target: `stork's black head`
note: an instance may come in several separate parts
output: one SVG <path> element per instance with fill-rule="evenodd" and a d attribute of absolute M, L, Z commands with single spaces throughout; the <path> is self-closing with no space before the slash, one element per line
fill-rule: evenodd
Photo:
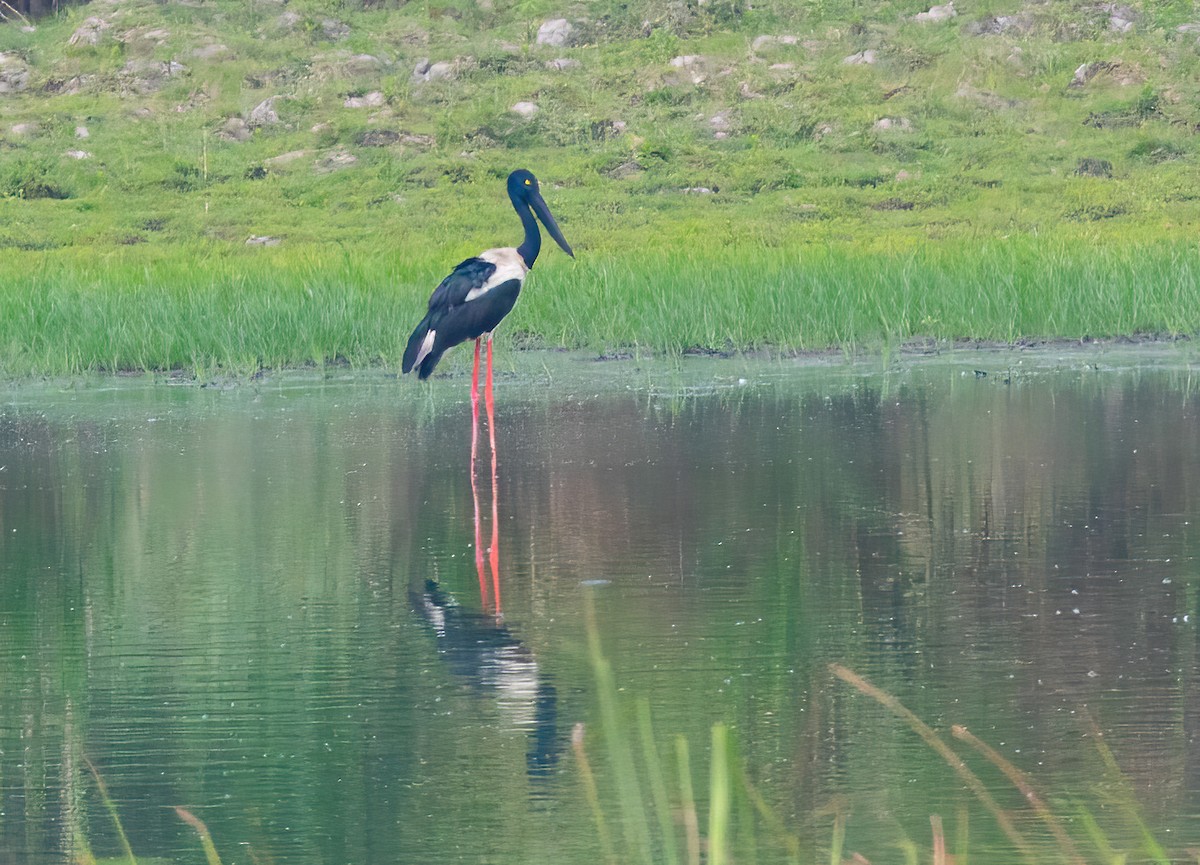
<path fill-rule="evenodd" d="M 529 170 L 519 169 L 509 175 L 507 185 L 509 196 L 519 213 L 530 210 L 536 215 L 551 236 L 564 252 L 573 257 L 573 251 L 564 238 L 556 222 L 541 195 L 536 177 Z M 536 258 L 536 250 L 532 256 Z"/>

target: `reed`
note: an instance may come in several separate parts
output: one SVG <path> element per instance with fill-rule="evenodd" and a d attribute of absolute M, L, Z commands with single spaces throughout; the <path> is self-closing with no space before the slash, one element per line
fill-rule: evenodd
<path fill-rule="evenodd" d="M 181 819 L 196 831 L 200 838 L 206 857 L 207 865 L 223 865 L 217 852 L 206 824 L 188 810 L 177 806 L 173 809 Z"/>
<path fill-rule="evenodd" d="M 1095 247 L 1081 239 L 1017 239 L 979 243 L 962 241 L 894 250 L 864 250 L 845 245 L 828 247 L 671 249 L 667 244 L 610 252 L 581 250 L 577 262 L 546 260 L 530 278 L 519 306 L 499 334 L 500 346 L 590 348 L 600 352 L 770 349 L 775 352 L 872 349 L 913 340 L 1083 339 L 1142 334 L 1173 336 L 1200 333 L 1200 252 L 1193 245 L 1164 242 Z M 121 253 L 102 262 L 61 254 L 0 251 L 0 339 L 0 373 L 9 377 L 127 371 L 176 371 L 249 375 L 265 369 L 330 365 L 397 368 L 408 333 L 455 250 L 424 249 L 403 259 L 361 244 L 337 250 L 319 246 L 254 256 L 207 246 Z"/>

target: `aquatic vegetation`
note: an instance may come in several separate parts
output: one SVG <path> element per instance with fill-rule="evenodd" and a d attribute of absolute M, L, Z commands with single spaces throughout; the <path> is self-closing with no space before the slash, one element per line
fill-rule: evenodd
<path fill-rule="evenodd" d="M 622 815 L 624 857 L 620 856 L 607 828 L 606 805 L 585 747 L 583 726 L 576 727 L 573 750 L 608 861 L 659 861 L 673 865 L 703 861 L 719 865 L 728 861 L 757 862 L 829 862 L 834 865 L 847 861 L 847 832 L 850 808 L 844 797 L 835 794 L 803 835 L 796 832 L 761 795 L 750 778 L 738 768 L 735 734 L 723 723 L 711 727 L 706 831 L 701 835 L 701 808 L 693 789 L 690 745 L 684 737 L 675 737 L 678 781 L 672 803 L 667 776 L 657 751 L 648 700 L 638 699 L 636 725 L 624 717 L 625 710 L 603 653 L 590 597 L 586 612 L 590 657 L 595 675 L 608 764 L 615 780 L 614 795 Z M 1109 777 L 1117 782 L 1119 810 L 1136 830 L 1132 849 L 1114 840 L 1087 806 L 1077 802 L 1069 818 L 1053 809 L 1024 771 L 961 725 L 952 725 L 952 737 L 976 751 L 1020 793 L 1024 808 L 1001 805 L 1003 790 L 983 779 L 943 737 L 895 698 L 842 664 L 829 664 L 831 674 L 875 701 L 902 720 L 953 771 L 1000 829 L 1021 861 L 1037 865 L 1057 862 L 1080 865 L 1090 862 L 1123 863 L 1133 854 L 1163 865 L 1173 860 L 1143 821 L 1135 797 L 1096 724 L 1089 719 L 1091 736 Z M 894 842 L 909 862 L 931 861 L 936 865 L 967 861 L 971 852 L 968 809 L 960 804 L 956 817 L 958 832 L 952 857 L 941 814 L 931 813 L 928 848 L 901 834 Z M 638 770 L 629 756 L 631 728 L 635 726 L 646 758 Z M 825 845 L 815 830 L 821 817 L 832 817 Z M 1026 809 L 1047 829 L 1047 838 L 1036 836 Z M 854 850 L 849 861 L 871 862 L 870 854 Z M 687 858 L 681 860 L 676 836 L 682 831 Z M 643 795 L 643 784 L 652 788 L 651 796 Z M 1079 839 L 1071 834 L 1072 827 L 1083 833 Z M 1092 846 L 1087 853 L 1080 847 L 1085 841 Z"/>

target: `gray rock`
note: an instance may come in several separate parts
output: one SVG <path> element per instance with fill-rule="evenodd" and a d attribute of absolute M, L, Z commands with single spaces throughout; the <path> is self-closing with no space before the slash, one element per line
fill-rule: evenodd
<path fill-rule="evenodd" d="M 252 136 L 252 131 L 248 124 L 241 117 L 231 117 L 226 120 L 217 135 L 224 140 L 236 142 L 243 142 L 249 140 Z"/>
<path fill-rule="evenodd" d="M 572 24 L 566 19 L 555 19 L 544 22 L 539 28 L 536 38 L 537 44 L 561 47 L 568 44 L 573 30 Z"/>
<path fill-rule="evenodd" d="M 74 149 L 66 151 L 64 155 L 69 158 L 77 160 L 84 160 L 92 158 L 92 154 L 87 151 Z"/>
<path fill-rule="evenodd" d="M 19 55 L 9 52 L 2 52 L 0 56 L 0 94 L 20 92 L 25 90 L 29 87 L 30 71 L 25 62 Z"/>
<path fill-rule="evenodd" d="M 276 101 L 285 98 L 280 95 L 276 95 L 268 98 L 257 105 L 250 113 L 247 122 L 250 127 L 257 127 L 275 125 L 281 122 L 275 106 Z"/>
<path fill-rule="evenodd" d="M 246 245 L 251 246 L 255 246 L 272 247 L 280 245 L 282 239 L 272 236 L 265 236 L 251 235 L 246 241 Z"/>
<path fill-rule="evenodd" d="M 795 45 L 799 43 L 799 38 L 793 35 L 760 35 L 753 40 L 751 47 L 752 52 L 756 52 L 774 45 Z"/>
<path fill-rule="evenodd" d="M 373 74 L 378 72 L 386 65 L 383 60 L 373 55 L 367 54 L 357 54 L 348 58 L 342 66 L 348 76 L 364 76 Z"/>
<path fill-rule="evenodd" d="M 311 151 L 307 150 L 297 150 L 284 153 L 268 159 L 264 160 L 263 167 L 272 168 L 279 168 L 300 160 L 310 155 Z"/>
<path fill-rule="evenodd" d="M 949 3 L 942 5 L 936 5 L 931 7 L 928 11 L 920 13 L 914 16 L 914 20 L 920 22 L 937 22 L 949 20 L 958 14 L 954 8 L 953 0 Z"/>
<path fill-rule="evenodd" d="M 195 48 L 192 52 L 192 56 L 202 60 L 226 59 L 232 56 L 232 53 L 226 45 L 217 43 L 212 43 Z"/>
<path fill-rule="evenodd" d="M 418 62 L 414 70 L 413 79 L 418 82 L 425 81 L 446 80 L 454 77 L 455 71 L 455 66 L 452 62 L 442 61 L 432 63 L 426 58 Z"/>
<path fill-rule="evenodd" d="M 843 59 L 842 63 L 846 65 L 873 65 L 877 63 L 878 59 L 877 51 L 874 49 L 868 49 L 848 56 Z"/>
<path fill-rule="evenodd" d="M 76 139 L 85 139 L 90 137 L 90 132 L 86 126 L 77 126 L 74 133 Z"/>
<path fill-rule="evenodd" d="M 39 132 L 40 128 L 37 123 L 29 122 L 21 122 L 13 125 L 10 129 L 11 134 L 21 137 L 30 136 Z"/>
<path fill-rule="evenodd" d="M 122 86 L 126 90 L 139 93 L 151 93 L 163 88 L 169 80 L 183 75 L 189 70 L 184 65 L 174 61 L 132 60 L 127 62 L 119 74 Z"/>
<path fill-rule="evenodd" d="M 334 19 L 322 19 L 321 24 L 322 32 L 326 38 L 336 41 L 343 39 L 349 35 L 350 29 L 348 25 Z"/>
<path fill-rule="evenodd" d="M 515 103 L 510 109 L 511 111 L 526 119 L 532 119 L 540 110 L 536 104 L 526 101 Z"/>
<path fill-rule="evenodd" d="M 76 29 L 68 40 L 68 45 L 74 46 L 79 45 L 96 45 L 100 43 L 111 29 L 111 23 L 97 16 L 92 16 L 85 19 L 80 26 Z"/>
<path fill-rule="evenodd" d="M 318 159 L 314 166 L 317 173 L 329 173 L 350 167 L 358 161 L 357 157 L 345 150 L 339 150 L 333 152 L 322 158 Z"/>
<path fill-rule="evenodd" d="M 569 58 L 557 58 L 545 63 L 546 68 L 556 71 L 564 71 L 581 67 L 581 62 L 577 60 Z"/>
<path fill-rule="evenodd" d="M 349 108 L 365 108 L 380 107 L 384 105 L 386 101 L 384 94 L 380 91 L 373 91 L 362 96 L 347 98 L 344 103 L 344 107 Z"/>
<path fill-rule="evenodd" d="M 894 118 L 884 117 L 876 121 L 873 128 L 878 131 L 885 131 L 908 132 L 912 130 L 912 122 L 907 118 Z"/>

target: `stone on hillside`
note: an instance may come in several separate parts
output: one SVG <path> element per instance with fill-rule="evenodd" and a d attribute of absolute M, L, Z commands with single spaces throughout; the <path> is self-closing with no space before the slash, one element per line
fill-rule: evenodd
<path fill-rule="evenodd" d="M 249 140 L 252 136 L 252 131 L 244 119 L 237 117 L 231 117 L 226 120 L 218 133 L 218 137 L 224 140 L 235 142 L 243 142 Z"/>
<path fill-rule="evenodd" d="M 321 29 L 324 36 L 329 39 L 335 41 L 343 39 L 349 35 L 350 29 L 348 25 L 334 19 L 323 19 L 321 22 Z"/>
<path fill-rule="evenodd" d="M 218 43 L 210 43 L 193 49 L 192 56 L 202 60 L 228 59 L 232 53 L 226 45 Z"/>
<path fill-rule="evenodd" d="M 1177 32 L 1186 34 L 1195 33 L 1200 33 L 1200 23 L 1186 23 L 1178 26 L 1176 29 Z"/>
<path fill-rule="evenodd" d="M 279 29 L 287 31 L 294 31 L 301 23 L 304 19 L 299 13 L 289 10 L 281 14 L 276 20 L 276 25 Z"/>
<path fill-rule="evenodd" d="M 538 106 L 534 103 L 526 101 L 522 101 L 511 106 L 510 110 L 525 119 L 532 119 L 540 110 Z"/>
<path fill-rule="evenodd" d="M 998 15 L 979 21 L 971 22 L 966 26 L 965 32 L 971 36 L 1006 35 L 1027 35 L 1033 32 L 1036 25 L 1033 17 L 1027 10 L 1013 15 Z"/>
<path fill-rule="evenodd" d="M 566 19 L 555 19 L 544 22 L 539 28 L 536 38 L 537 44 L 561 47 L 568 44 L 573 30 L 572 24 Z"/>
<path fill-rule="evenodd" d="M 281 242 L 280 238 L 272 236 L 265 236 L 251 235 L 246 241 L 246 245 L 251 246 L 256 246 L 271 247 L 278 246 Z"/>
<path fill-rule="evenodd" d="M 350 97 L 345 100 L 344 107 L 349 108 L 361 108 L 380 107 L 384 105 L 386 101 L 384 94 L 380 91 L 373 91 L 362 96 Z"/>
<path fill-rule="evenodd" d="M 931 7 L 928 11 L 919 13 L 914 16 L 914 20 L 920 22 L 937 22 L 949 20 L 957 15 L 953 2 L 942 5 L 936 5 Z"/>
<path fill-rule="evenodd" d="M 1085 176 L 1103 178 L 1109 178 L 1112 176 L 1113 168 L 1112 164 L 1109 160 L 1096 158 L 1080 158 L 1074 173 L 1079 176 Z"/>
<path fill-rule="evenodd" d="M 876 49 L 868 49 L 848 56 L 843 59 L 842 63 L 846 65 L 873 65 L 877 63 L 878 59 L 878 55 Z"/>
<path fill-rule="evenodd" d="M 417 82 L 425 81 L 446 80 L 454 77 L 455 65 L 447 61 L 430 62 L 427 57 L 418 62 L 414 69 L 413 78 Z"/>
<path fill-rule="evenodd" d="M 169 79 L 178 77 L 188 72 L 187 67 L 175 61 L 133 60 L 127 62 L 119 74 L 122 86 L 126 90 L 142 94 L 155 92 L 163 88 Z"/>
<path fill-rule="evenodd" d="M 13 125 L 10 129 L 10 133 L 15 136 L 22 137 L 34 135 L 40 131 L 40 127 L 37 123 L 29 122 L 21 122 Z"/>
<path fill-rule="evenodd" d="M 90 137 L 90 132 L 86 126 L 77 126 L 74 133 L 76 139 L 85 139 Z"/>
<path fill-rule="evenodd" d="M 799 43 L 798 37 L 791 35 L 760 35 L 753 40 L 751 47 L 752 52 L 757 52 L 773 45 L 795 45 Z"/>
<path fill-rule="evenodd" d="M 331 153 L 324 157 L 318 159 L 314 166 L 317 173 L 326 174 L 352 166 L 358 161 L 357 157 L 345 150 L 339 150 Z"/>
<path fill-rule="evenodd" d="M 728 137 L 732 128 L 732 123 L 728 111 L 727 110 L 716 113 L 708 119 L 708 123 L 713 132 L 714 138 L 723 139 Z"/>
<path fill-rule="evenodd" d="M 278 94 L 268 98 L 257 105 L 250 113 L 247 122 L 250 127 L 257 127 L 275 125 L 281 122 L 275 106 L 276 101 L 284 98 Z"/>
<path fill-rule="evenodd" d="M 77 160 L 84 160 L 92 158 L 92 154 L 87 151 L 74 149 L 66 151 L 64 155 L 69 158 Z"/>
<path fill-rule="evenodd" d="M 69 38 L 68 45 L 96 45 L 100 43 L 111 28 L 111 23 L 102 18 L 96 16 L 92 16 L 85 19 Z"/>
<path fill-rule="evenodd" d="M 310 155 L 311 151 L 307 150 L 296 150 L 287 152 L 264 160 L 263 165 L 267 168 L 280 168 L 304 158 Z"/>
<path fill-rule="evenodd" d="M 366 54 L 357 54 L 348 58 L 343 65 L 346 74 L 350 76 L 366 76 L 379 72 L 385 65 L 384 61 L 374 55 Z"/>
<path fill-rule="evenodd" d="M 557 58 L 545 63 L 546 68 L 555 71 L 565 71 L 569 69 L 579 68 L 582 65 L 580 61 L 569 58 Z"/>
<path fill-rule="evenodd" d="M 25 90 L 29 87 L 30 71 L 25 62 L 18 54 L 3 51 L 0 55 L 0 94 L 20 92 Z"/>
<path fill-rule="evenodd" d="M 873 128 L 878 131 L 890 131 L 907 132 L 912 130 L 912 122 L 907 118 L 894 118 L 884 117 L 876 121 Z"/>

